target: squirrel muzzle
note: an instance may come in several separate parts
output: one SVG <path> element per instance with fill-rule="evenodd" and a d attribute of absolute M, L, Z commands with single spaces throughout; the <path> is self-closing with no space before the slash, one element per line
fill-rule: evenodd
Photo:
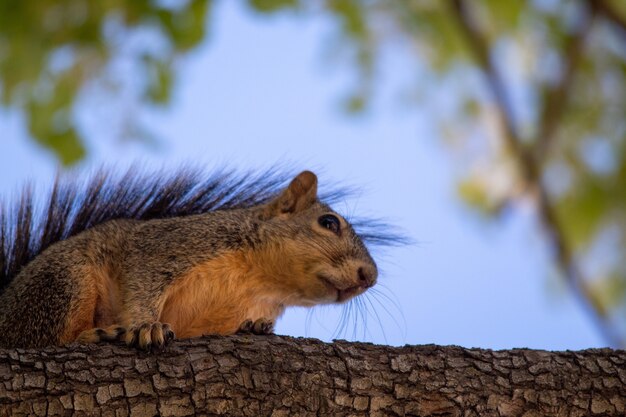
<path fill-rule="evenodd" d="M 348 262 L 348 266 L 342 270 L 348 273 L 343 276 L 339 276 L 333 271 L 323 270 L 317 273 L 317 277 L 322 281 L 327 288 L 329 296 L 326 302 L 335 303 L 342 303 L 362 294 L 376 284 L 377 277 L 378 273 L 375 264 L 356 261 Z"/>

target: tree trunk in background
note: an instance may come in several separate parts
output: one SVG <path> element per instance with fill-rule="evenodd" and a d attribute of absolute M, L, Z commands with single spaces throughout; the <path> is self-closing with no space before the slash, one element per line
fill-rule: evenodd
<path fill-rule="evenodd" d="M 137 352 L 120 345 L 75 345 L 34 350 L 0 350 L 0 416 L 33 415 L 174 416 L 224 414 L 236 416 L 304 416 L 308 415 L 383 416 L 624 416 L 626 412 L 626 351 L 597 349 L 574 352 L 551 352 L 522 349 L 499 351 L 428 345 L 398 347 L 342 342 L 327 344 L 316 340 L 274 336 L 235 336 L 231 337 L 208 337 L 174 342 L 165 352 L 154 354 Z"/>

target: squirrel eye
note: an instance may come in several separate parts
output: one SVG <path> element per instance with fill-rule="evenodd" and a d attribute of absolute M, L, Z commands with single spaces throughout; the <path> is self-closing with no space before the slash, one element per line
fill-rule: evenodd
<path fill-rule="evenodd" d="M 339 236 L 340 230 L 340 223 L 339 219 L 335 216 L 331 214 L 327 214 L 319 217 L 318 222 L 321 226 L 325 228 L 330 230 Z"/>

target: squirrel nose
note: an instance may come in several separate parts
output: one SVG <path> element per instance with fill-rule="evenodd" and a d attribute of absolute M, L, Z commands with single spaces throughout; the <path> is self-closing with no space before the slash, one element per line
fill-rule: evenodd
<path fill-rule="evenodd" d="M 366 289 L 371 287 L 375 284 L 376 280 L 377 273 L 375 269 L 371 268 L 363 267 L 363 266 L 358 268 L 358 275 L 359 283 L 361 287 Z"/>

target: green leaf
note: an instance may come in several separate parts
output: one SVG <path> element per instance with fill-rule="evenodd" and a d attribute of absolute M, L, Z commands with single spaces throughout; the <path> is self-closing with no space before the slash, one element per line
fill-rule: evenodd
<path fill-rule="evenodd" d="M 368 102 L 367 97 L 360 94 L 356 94 L 351 96 L 345 101 L 344 106 L 346 111 L 353 114 L 362 113 L 366 109 Z"/>
<path fill-rule="evenodd" d="M 259 12 L 266 13 L 277 12 L 275 11 L 291 8 L 296 8 L 298 5 L 298 0 L 249 0 L 249 5 L 254 9 Z"/>
<path fill-rule="evenodd" d="M 579 249 L 586 248 L 592 241 L 595 234 L 600 228 L 609 213 L 611 205 L 611 196 L 606 194 L 603 186 L 591 176 L 587 178 L 579 178 L 575 186 L 566 196 L 554 202 L 558 221 L 564 231 L 566 238 L 572 244 L 575 249 Z"/>
<path fill-rule="evenodd" d="M 592 286 L 593 291 L 599 302 L 604 306 L 607 311 L 615 308 L 622 304 L 626 301 L 626 277 L 620 274 L 615 271 L 609 275 L 593 281 Z"/>
<path fill-rule="evenodd" d="M 524 11 L 528 12 L 530 9 L 526 1 L 518 0 L 509 0 L 505 1 L 497 0 L 484 0 L 484 5 L 487 11 L 488 21 L 490 29 L 489 31 L 491 36 L 501 36 L 503 32 L 512 31 L 518 29 L 520 25 L 520 20 L 524 13 Z"/>
<path fill-rule="evenodd" d="M 328 0 L 327 3 L 330 10 L 339 18 L 342 23 L 342 29 L 347 36 L 357 39 L 366 39 L 369 35 L 365 11 L 364 7 L 357 0 Z"/>
<path fill-rule="evenodd" d="M 72 127 L 67 115 L 63 115 L 55 107 L 49 106 L 39 106 L 35 104 L 30 107 L 30 113 L 29 128 L 34 133 L 33 139 L 43 147 L 53 152 L 64 166 L 69 166 L 79 161 L 84 157 L 86 152 L 81 140 L 75 128 Z M 56 130 L 48 129 L 47 126 L 51 126 L 57 124 Z"/>
<path fill-rule="evenodd" d="M 492 216 L 497 214 L 502 206 L 502 202 L 494 200 L 489 194 L 484 183 L 480 182 L 475 179 L 471 178 L 461 180 L 457 185 L 457 192 L 464 201 L 473 208 L 478 210 L 478 212 L 486 216 Z"/>
<path fill-rule="evenodd" d="M 172 88 L 172 80 L 173 82 L 171 63 L 169 62 L 164 62 L 157 60 L 151 59 L 146 61 L 148 75 L 148 84 L 146 90 L 147 99 L 156 104 L 164 104 L 169 102 Z"/>

